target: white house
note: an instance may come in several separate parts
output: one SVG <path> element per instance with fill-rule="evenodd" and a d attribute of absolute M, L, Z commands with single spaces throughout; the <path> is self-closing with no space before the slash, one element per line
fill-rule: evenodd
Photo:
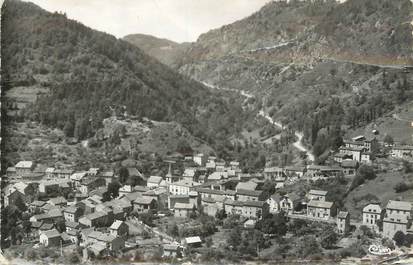
<path fill-rule="evenodd" d="M 363 225 L 365 225 L 375 230 L 379 229 L 378 228 L 377 223 L 380 219 L 382 210 L 379 204 L 374 204 L 373 203 L 366 205 L 363 209 L 362 214 L 363 212 Z"/>

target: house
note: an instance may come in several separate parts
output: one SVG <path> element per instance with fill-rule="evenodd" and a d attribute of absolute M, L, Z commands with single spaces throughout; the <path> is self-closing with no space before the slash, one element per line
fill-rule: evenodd
<path fill-rule="evenodd" d="M 83 209 L 80 207 L 73 205 L 72 206 L 66 207 L 63 211 L 63 215 L 66 221 L 73 222 L 78 222 L 80 216 L 81 217 L 83 214 Z"/>
<path fill-rule="evenodd" d="M 248 218 L 253 218 L 258 219 L 262 216 L 265 204 L 265 202 L 259 201 L 236 201 L 228 199 L 224 201 L 224 208 L 226 213 L 230 215 L 238 214 L 239 215 Z"/>
<path fill-rule="evenodd" d="M 127 236 L 129 233 L 129 226 L 123 221 L 119 220 L 115 220 L 109 228 L 109 230 L 110 234 L 116 237 L 121 236 Z"/>
<path fill-rule="evenodd" d="M 413 157 L 413 146 L 409 145 L 395 145 L 394 147 L 393 145 L 391 152 L 391 156 L 398 159 L 404 159 L 411 160 Z"/>
<path fill-rule="evenodd" d="M 77 222 L 66 221 L 65 224 L 66 228 L 66 232 L 70 232 L 68 231 L 74 230 L 78 231 L 79 227 L 80 229 L 80 224 Z"/>
<path fill-rule="evenodd" d="M 306 167 L 302 166 L 288 166 L 284 168 L 284 172 L 287 176 L 289 178 L 302 178 L 305 173 L 306 169 Z"/>
<path fill-rule="evenodd" d="M 195 236 L 191 237 L 187 237 L 182 240 L 182 244 L 186 247 L 197 248 L 202 246 L 202 241 L 200 237 L 198 236 Z"/>
<path fill-rule="evenodd" d="M 406 218 L 410 219 L 412 216 L 412 202 L 400 201 L 389 200 L 387 205 L 386 208 L 386 214 L 387 216 L 395 214 L 399 215 L 403 215 L 407 217 Z"/>
<path fill-rule="evenodd" d="M 153 189 L 159 187 L 163 179 L 161 178 L 163 177 L 157 176 L 150 176 L 148 180 L 147 181 L 147 186 L 149 189 Z"/>
<path fill-rule="evenodd" d="M 331 216 L 332 212 L 333 202 L 330 202 L 318 200 L 311 200 L 307 205 L 307 216 L 311 218 L 322 219 L 328 220 Z"/>
<path fill-rule="evenodd" d="M 201 199 L 201 204 L 203 208 L 203 213 L 204 213 L 209 216 L 215 217 L 218 211 L 223 210 L 224 208 L 224 201 L 227 199 L 217 200 L 216 200 L 212 198 L 205 197 Z"/>
<path fill-rule="evenodd" d="M 223 200 L 227 198 L 233 200 L 237 199 L 236 198 L 237 192 L 232 190 L 218 190 L 207 188 L 203 188 L 199 187 L 195 189 L 200 195 L 201 199 L 207 198 L 211 198 L 218 201 L 219 200 Z"/>
<path fill-rule="evenodd" d="M 49 194 L 54 193 L 58 193 L 59 191 L 59 182 L 58 182 L 54 180 L 47 180 L 45 181 L 41 181 L 38 186 L 39 192 Z"/>
<path fill-rule="evenodd" d="M 245 217 L 250 218 L 260 219 L 262 216 L 265 209 L 265 207 L 266 203 L 261 201 L 246 201 L 242 202 L 242 211 L 241 216 Z"/>
<path fill-rule="evenodd" d="M 90 244 L 101 243 L 105 245 L 108 250 L 113 251 L 117 251 L 122 249 L 125 247 L 125 243 L 124 239 L 121 238 L 123 237 L 119 237 L 106 233 L 105 233 L 98 231 L 93 231 L 88 234 L 87 238 L 87 242 Z"/>
<path fill-rule="evenodd" d="M 307 196 L 310 201 L 313 200 L 325 201 L 326 200 L 326 196 L 328 192 L 327 191 L 319 190 L 310 190 Z"/>
<path fill-rule="evenodd" d="M 361 163 L 370 164 L 372 161 L 372 153 L 370 152 L 362 152 L 361 155 L 360 161 Z"/>
<path fill-rule="evenodd" d="M 65 233 L 68 238 L 69 239 L 71 243 L 76 244 L 80 243 L 79 242 L 79 237 L 80 233 L 78 229 L 74 229 L 70 230 L 65 232 Z M 63 235 L 62 236 L 63 238 Z"/>
<path fill-rule="evenodd" d="M 240 163 L 237 161 L 232 161 L 228 164 L 230 164 L 230 168 L 233 170 L 238 170 L 240 167 Z"/>
<path fill-rule="evenodd" d="M 181 257 L 182 255 L 182 247 L 178 244 L 165 244 L 167 245 L 163 245 L 163 257 Z"/>
<path fill-rule="evenodd" d="M 58 197 L 57 197 L 49 199 L 48 203 L 54 206 L 57 206 L 62 207 L 67 205 L 67 201 L 64 197 L 60 196 Z"/>
<path fill-rule="evenodd" d="M 105 243 L 103 242 L 96 242 L 87 246 L 88 249 L 96 256 L 100 256 L 104 255 L 105 252 L 107 252 L 107 247 Z"/>
<path fill-rule="evenodd" d="M 106 185 L 107 186 L 111 183 L 112 183 L 115 176 L 114 172 L 112 171 L 106 171 L 101 173 L 101 177 L 105 179 Z"/>
<path fill-rule="evenodd" d="M 19 176 L 29 173 L 31 173 L 34 167 L 34 163 L 31 161 L 19 161 L 15 166 L 16 175 L 20 175 Z"/>
<path fill-rule="evenodd" d="M 133 208 L 132 202 L 125 197 L 125 198 L 120 199 L 116 199 L 102 203 L 106 206 L 114 210 L 114 214 L 116 209 L 117 209 L 124 214 L 121 215 L 124 216 L 132 212 Z M 137 198 L 136 196 L 135 200 Z"/>
<path fill-rule="evenodd" d="M 346 175 L 350 176 L 354 176 L 356 173 L 358 166 L 358 162 L 354 160 L 344 160 L 341 162 L 341 166 L 343 169 L 343 173 Z"/>
<path fill-rule="evenodd" d="M 312 165 L 311 165 L 309 165 L 308 167 L 307 165 L 307 170 L 306 175 L 311 178 L 320 178 L 333 177 L 342 176 L 343 172 L 341 167 L 333 166 Z"/>
<path fill-rule="evenodd" d="M 6 175 L 9 177 L 14 177 L 16 174 L 16 168 L 14 167 L 8 167 L 6 170 Z"/>
<path fill-rule="evenodd" d="M 104 212 L 99 211 L 95 211 L 97 212 L 91 213 L 80 218 L 79 221 L 80 224 L 85 227 L 104 227 L 113 222 L 113 214 L 111 215 Z"/>
<path fill-rule="evenodd" d="M 258 185 L 257 183 L 250 181 L 246 181 L 248 182 L 239 182 L 236 187 L 235 189 L 236 191 L 241 190 L 256 190 L 256 189 Z"/>
<path fill-rule="evenodd" d="M 194 168 L 186 168 L 184 171 L 183 176 L 183 180 L 190 181 L 195 181 L 199 174 L 198 174 L 196 169 Z"/>
<path fill-rule="evenodd" d="M 28 209 L 30 213 L 35 213 L 40 212 L 42 208 L 46 203 L 47 202 L 41 201 L 36 200 L 32 202 L 29 205 Z"/>
<path fill-rule="evenodd" d="M 174 208 L 174 216 L 180 218 L 188 218 L 192 212 L 195 206 L 189 203 L 175 203 Z"/>
<path fill-rule="evenodd" d="M 201 153 L 200 154 L 196 154 L 193 158 L 193 160 L 197 165 L 201 166 L 205 166 L 206 163 L 208 158 L 207 157 L 207 156 Z"/>
<path fill-rule="evenodd" d="M 381 220 L 382 210 L 379 204 L 371 203 L 364 207 L 362 211 L 363 217 L 363 225 L 365 225 L 377 231 L 378 229 L 378 221 L 380 221 Z"/>
<path fill-rule="evenodd" d="M 347 235 L 350 230 L 350 215 L 348 212 L 344 211 L 340 211 L 337 216 L 337 230 L 339 234 L 342 234 Z"/>
<path fill-rule="evenodd" d="M 406 234 L 408 228 L 409 222 L 409 221 L 406 215 L 402 214 L 393 214 L 386 216 L 383 220 L 383 236 L 392 239 L 396 233 L 396 232 L 400 231 Z"/>
<path fill-rule="evenodd" d="M 284 195 L 274 194 L 266 201 L 269 206 L 269 212 L 272 213 L 277 213 L 281 211 L 283 211 L 287 213 L 292 213 L 294 209 L 294 205 L 292 200 L 287 196 L 289 195 Z"/>
<path fill-rule="evenodd" d="M 146 212 L 153 209 L 157 209 L 157 203 L 155 199 L 151 197 L 142 196 L 137 198 L 133 202 L 133 207 L 134 211 L 139 213 Z"/>
<path fill-rule="evenodd" d="M 228 179 L 228 172 L 222 171 L 218 171 L 211 173 L 207 178 L 207 182 L 212 182 L 219 181 L 224 179 Z"/>
<path fill-rule="evenodd" d="M 262 191 L 256 190 L 258 191 L 252 190 L 244 190 L 240 189 L 236 191 L 237 196 L 237 200 L 242 201 L 258 201 L 260 200 L 262 195 Z"/>
<path fill-rule="evenodd" d="M 64 179 L 69 180 L 72 174 L 73 174 L 73 170 L 69 169 L 56 169 L 50 174 L 55 178 L 60 179 Z"/>
<path fill-rule="evenodd" d="M 60 247 L 62 242 L 62 239 L 60 233 L 55 229 L 47 231 L 42 231 L 39 237 L 40 244 L 44 245 L 46 247 Z"/>
<path fill-rule="evenodd" d="M 143 193 L 143 196 L 150 197 L 152 197 L 157 201 L 159 210 L 160 209 L 164 209 L 167 207 L 168 203 L 168 192 L 166 188 L 161 187 L 157 188 L 156 188 Z"/>
<path fill-rule="evenodd" d="M 98 188 L 106 185 L 106 182 L 104 178 L 98 177 L 90 177 L 82 179 L 79 189 L 80 192 L 84 194 L 89 194 L 89 192 Z"/>
<path fill-rule="evenodd" d="M 80 187 L 82 182 L 84 178 L 86 178 L 88 173 L 86 172 L 77 172 L 73 173 L 70 177 L 70 180 L 73 182 L 75 187 L 78 188 Z"/>
<path fill-rule="evenodd" d="M 332 157 L 335 162 L 341 163 L 346 160 L 352 160 L 353 156 L 351 155 L 350 155 L 343 153 L 337 152 L 339 153 L 335 153 Z"/>
<path fill-rule="evenodd" d="M 26 199 L 26 197 L 24 194 L 17 190 L 14 190 L 7 194 L 6 193 L 3 199 L 4 199 L 4 206 L 12 205 L 16 205 L 17 204 L 19 200 L 23 203 L 25 203 Z"/>
<path fill-rule="evenodd" d="M 358 146 L 353 147 L 341 146 L 339 149 L 339 153 L 346 155 L 353 160 L 357 161 L 361 161 L 361 155 L 364 151 L 366 149 L 362 146 L 358 147 Z"/>
<path fill-rule="evenodd" d="M 42 232 L 49 231 L 55 229 L 55 225 L 52 223 L 42 223 L 42 224 L 39 228 L 39 236 Z"/>
<path fill-rule="evenodd" d="M 193 190 L 194 188 L 195 187 L 201 185 L 197 182 L 190 181 L 184 180 L 180 180 L 182 181 L 175 182 L 170 184 L 169 187 L 169 193 L 173 195 L 189 195 L 189 192 Z"/>

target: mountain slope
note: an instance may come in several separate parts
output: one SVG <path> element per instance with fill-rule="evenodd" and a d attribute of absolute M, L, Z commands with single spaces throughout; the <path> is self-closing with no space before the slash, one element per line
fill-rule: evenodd
<path fill-rule="evenodd" d="M 15 106 L 16 100 L 19 113 L 15 118 L 39 121 L 45 125 L 62 129 L 70 136 L 75 136 L 80 139 L 85 139 L 94 135 L 102 126 L 102 120 L 115 113 L 161 121 L 175 121 L 181 124 L 195 136 L 202 139 L 212 139 L 211 143 L 223 141 L 236 132 L 245 119 L 240 103 L 229 104 L 218 95 L 211 92 L 200 84 L 180 75 L 132 45 L 107 34 L 93 30 L 75 21 L 66 18 L 66 14 L 49 13 L 33 4 L 11 0 L 3 5 L 2 16 L 3 36 L 2 40 L 3 80 L 6 96 L 12 102 L 6 102 L 5 106 Z M 20 100 L 20 91 L 25 91 L 25 98 Z M 228 128 L 220 131 L 223 125 Z"/>
<path fill-rule="evenodd" d="M 142 34 L 131 34 L 124 37 L 122 39 L 140 48 L 146 53 L 151 56 L 157 59 L 161 62 L 167 65 L 172 66 L 176 63 L 183 54 L 185 50 L 189 45 L 189 43 L 184 43 L 180 44 L 166 39 L 157 38 L 153 36 Z"/>
<path fill-rule="evenodd" d="M 201 35 L 197 41 L 190 48 L 182 64 L 195 60 L 200 61 L 219 58 L 226 55 L 243 54 L 254 57 L 261 53 L 268 57 L 283 58 L 291 62 L 308 61 L 320 56 L 354 58 L 386 61 L 405 62 L 409 59 L 413 59 L 412 50 L 413 46 L 412 25 L 412 2 L 408 0 L 397 0 L 393 1 L 385 0 L 349 0 L 341 4 L 334 1 L 310 1 L 270 2 L 257 12 L 247 18 L 211 31 Z"/>
<path fill-rule="evenodd" d="M 258 96 L 261 100 L 261 104 L 274 118 L 295 129 L 303 132 L 306 143 L 314 147 L 316 155 L 320 155 L 328 148 L 338 146 L 340 138 L 346 130 L 362 127 L 391 112 L 396 106 L 407 104 L 412 101 L 413 95 L 412 89 L 413 75 L 402 70 L 404 65 L 413 63 L 413 3 L 408 0 L 349 0 L 341 4 L 334 1 L 306 1 L 270 2 L 259 11 L 244 19 L 203 34 L 192 44 L 179 64 L 179 71 L 197 80 L 223 87 L 245 90 Z"/>

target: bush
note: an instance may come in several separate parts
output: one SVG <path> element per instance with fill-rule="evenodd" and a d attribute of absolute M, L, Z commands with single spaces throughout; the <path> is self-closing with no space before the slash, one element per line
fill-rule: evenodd
<path fill-rule="evenodd" d="M 406 191 L 409 189 L 407 184 L 404 182 L 400 182 L 398 183 L 394 186 L 394 189 L 397 194 L 398 193 Z"/>

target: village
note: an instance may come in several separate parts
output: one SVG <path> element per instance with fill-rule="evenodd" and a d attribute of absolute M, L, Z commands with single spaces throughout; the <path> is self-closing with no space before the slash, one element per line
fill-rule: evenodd
<path fill-rule="evenodd" d="M 159 259 L 184 259 L 195 254 L 206 254 L 201 248 L 220 247 L 218 238 L 213 238 L 223 230 L 222 224 L 228 219 L 236 222 L 235 226 L 246 231 L 256 228 L 259 222 L 274 215 L 281 215 L 287 220 L 298 220 L 318 224 L 327 224 L 334 227 L 334 231 L 342 241 L 360 229 L 370 229 L 377 239 L 397 240 L 401 233 L 404 239 L 413 236 L 412 216 L 412 201 L 389 200 L 384 204 L 373 202 L 366 204 L 356 219 L 352 217 L 356 214 L 343 208 L 338 202 L 328 200 L 330 190 L 310 189 L 300 196 L 293 192 L 289 193 L 283 189 L 302 183 L 316 183 L 320 180 L 343 178 L 355 179 L 359 166 L 373 164 L 372 148 L 385 144 L 359 135 L 345 142 L 338 152 L 330 155 L 330 165 L 295 165 L 283 167 L 266 167 L 255 173 L 243 173 L 239 161 L 223 161 L 215 157 L 204 154 L 183 157 L 180 161 L 167 161 L 169 169 L 165 176 L 143 176 L 136 167 L 125 168 L 127 172 L 96 168 L 80 172 L 65 168 L 55 168 L 37 165 L 31 161 L 21 161 L 7 170 L 8 185 L 3 189 L 4 207 L 15 205 L 24 216 L 13 225 L 18 229 L 8 237 L 9 246 L 23 244 L 32 245 L 30 252 L 42 247 L 68 253 L 80 248 L 82 252 L 78 255 L 84 259 L 122 256 L 121 253 L 136 253 L 137 248 Z M 392 145 L 388 147 L 388 159 L 399 160 L 411 160 L 413 156 L 413 146 Z M 144 180 L 145 185 L 120 185 L 119 179 L 125 176 L 135 175 Z M 384 246 L 379 246 L 379 252 L 371 251 L 367 254 L 385 255 L 394 251 Z M 176 163 L 184 164 L 184 172 L 178 172 L 174 168 Z M 266 237 L 272 234 L 264 233 Z"/>

